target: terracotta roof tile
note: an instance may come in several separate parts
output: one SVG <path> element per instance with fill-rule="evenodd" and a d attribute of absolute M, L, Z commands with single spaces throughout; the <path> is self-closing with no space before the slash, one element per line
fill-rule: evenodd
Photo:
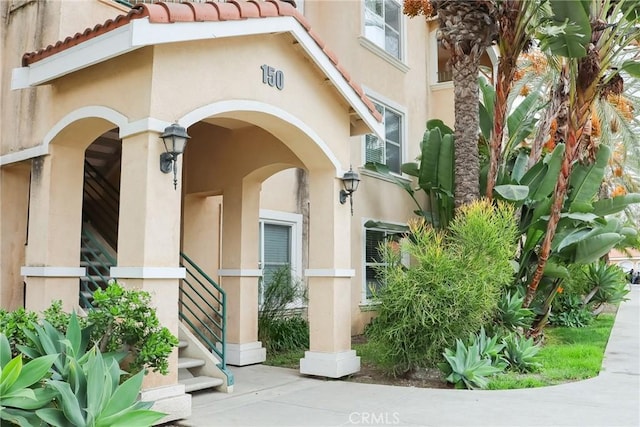
<path fill-rule="evenodd" d="M 351 77 L 340 63 L 336 55 L 326 47 L 324 42 L 317 33 L 313 31 L 308 20 L 302 15 L 286 0 L 228 0 L 224 2 L 214 2 L 200 3 L 184 2 L 180 3 L 164 2 L 136 4 L 127 15 L 122 15 L 79 33 L 40 50 L 23 54 L 22 65 L 25 67 L 72 47 L 125 25 L 135 19 L 148 18 L 151 23 L 158 24 L 180 22 L 209 22 L 283 16 L 290 16 L 295 18 L 304 28 L 315 42 L 330 60 L 377 120 L 381 123 L 382 117 L 357 83 L 351 80 Z"/>

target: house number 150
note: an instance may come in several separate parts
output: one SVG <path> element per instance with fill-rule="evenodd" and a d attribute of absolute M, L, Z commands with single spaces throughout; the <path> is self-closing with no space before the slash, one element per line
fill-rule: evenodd
<path fill-rule="evenodd" d="M 267 65 L 261 65 L 262 75 L 262 80 L 264 84 L 267 84 L 272 87 L 276 87 L 279 91 L 283 89 L 284 81 L 284 75 L 283 71 L 279 70 Z"/>

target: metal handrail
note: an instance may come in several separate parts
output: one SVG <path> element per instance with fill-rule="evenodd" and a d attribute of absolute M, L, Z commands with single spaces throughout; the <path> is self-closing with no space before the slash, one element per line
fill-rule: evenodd
<path fill-rule="evenodd" d="M 226 369 L 226 295 L 223 289 L 186 255 L 184 253 L 180 253 L 182 267 L 186 269 L 187 277 L 181 281 L 179 299 L 179 316 L 191 328 L 193 332 L 220 360 L 221 369 Z M 199 291 L 193 282 L 199 285 Z"/>
<path fill-rule="evenodd" d="M 91 232 L 83 227 L 81 234 L 84 242 L 89 242 L 81 246 L 85 249 L 81 251 L 81 261 L 85 261 L 88 265 L 86 274 L 80 282 L 81 288 L 79 298 L 85 308 L 91 309 L 93 306 L 90 300 L 85 293 L 93 294 L 97 290 L 106 286 L 111 278 L 108 274 L 102 273 L 105 271 L 109 272 L 111 267 L 116 265 L 116 261 L 109 253 L 106 249 L 95 237 Z"/>
<path fill-rule="evenodd" d="M 100 230 L 102 235 L 109 244 L 115 249 L 117 246 L 118 222 L 120 198 L 119 190 L 112 184 L 94 167 L 87 161 L 85 161 L 85 178 L 83 191 L 84 195 L 83 212 L 84 220 L 93 223 L 96 229 Z"/>

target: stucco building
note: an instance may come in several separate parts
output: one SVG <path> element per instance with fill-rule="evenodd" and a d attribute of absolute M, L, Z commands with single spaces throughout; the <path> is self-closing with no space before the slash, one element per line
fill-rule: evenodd
<path fill-rule="evenodd" d="M 80 307 L 103 276 L 151 292 L 162 322 L 191 345 L 185 354 L 192 357 L 205 348 L 191 333 L 214 323 L 226 326 L 224 347 L 213 338 L 217 353 L 203 372 L 221 378 L 223 390 L 232 388 L 232 377 L 225 365 L 243 365 L 263 362 L 266 352 L 257 338 L 257 318 L 261 296 L 261 278 L 284 264 L 307 286 L 311 346 L 301 363 L 301 373 L 338 378 L 359 370 L 359 359 L 350 346 L 351 334 L 361 333 L 376 309 L 370 303 L 378 243 L 413 216 L 414 206 L 404 191 L 383 177 L 362 168 L 366 161 L 384 162 L 399 177 L 401 163 L 416 159 L 427 119 L 438 118 L 453 124 L 452 90 L 444 52 L 438 49 L 434 24 L 422 18 L 409 19 L 402 14 L 400 0 L 324 1 L 239 0 L 131 5 L 125 1 L 97 0 L 67 1 L 11 0 L 2 2 L 2 44 L 0 154 L 1 308 L 41 310 L 58 298 L 68 310 Z M 189 398 L 178 378 L 178 354 L 174 352 L 169 376 L 147 376 L 144 385 L 147 398 L 170 401 L 176 418 L 189 413 Z M 191 136 L 182 155 L 164 171 L 159 160 L 165 149 L 160 135 L 175 122 Z M 352 196 L 353 211 L 339 200 L 345 173 L 351 168 L 360 175 L 360 185 Z M 219 291 L 195 276 L 205 273 L 225 291 L 224 311 Z M 196 308 L 186 310 L 188 286 L 206 303 L 191 299 Z M 366 228 L 368 220 L 377 220 L 379 228 Z"/>

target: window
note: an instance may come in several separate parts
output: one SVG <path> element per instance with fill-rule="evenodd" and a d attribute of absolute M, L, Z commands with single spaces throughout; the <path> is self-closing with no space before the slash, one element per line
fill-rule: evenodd
<path fill-rule="evenodd" d="M 386 141 L 382 141 L 374 135 L 370 134 L 365 137 L 365 162 L 373 162 L 386 164 L 390 171 L 397 174 L 401 174 L 402 152 L 403 126 L 401 114 L 391 109 L 376 102 L 373 102 L 376 108 L 384 118 L 385 134 Z"/>
<path fill-rule="evenodd" d="M 260 284 L 259 303 L 262 304 L 265 287 L 269 284 L 277 271 L 283 268 L 290 268 L 293 280 L 300 274 L 301 264 L 301 228 L 302 220 L 301 215 L 275 211 L 261 210 L 259 228 L 259 266 L 262 271 L 262 278 Z"/>
<path fill-rule="evenodd" d="M 401 60 L 401 25 L 402 19 L 401 4 L 395 0 L 365 0 L 365 37 L 392 56 Z"/>
<path fill-rule="evenodd" d="M 381 229 L 365 228 L 365 276 L 363 294 L 363 301 L 370 300 L 375 292 L 383 285 L 382 281 L 378 278 L 378 269 L 385 265 L 379 251 L 380 245 L 390 241 L 396 242 L 400 242 L 403 236 L 400 232 Z"/>

